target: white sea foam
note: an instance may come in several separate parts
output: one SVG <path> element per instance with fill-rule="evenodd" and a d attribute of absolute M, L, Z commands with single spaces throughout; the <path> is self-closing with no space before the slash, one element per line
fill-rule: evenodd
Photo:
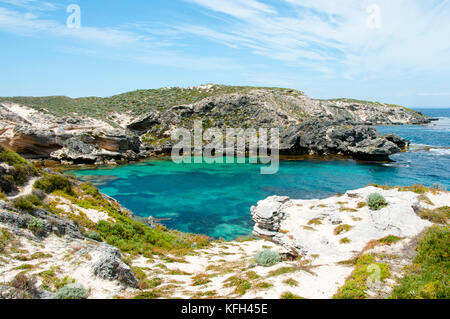
<path fill-rule="evenodd" d="M 429 150 L 429 151 L 435 155 L 444 156 L 450 156 L 450 148 L 434 148 Z"/>

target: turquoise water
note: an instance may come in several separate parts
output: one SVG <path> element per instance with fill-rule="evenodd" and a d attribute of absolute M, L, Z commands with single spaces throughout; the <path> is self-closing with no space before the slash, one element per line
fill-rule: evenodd
<path fill-rule="evenodd" d="M 312 160 L 292 161 L 281 161 L 279 173 L 272 175 L 260 175 L 260 164 L 175 164 L 170 161 L 156 160 L 109 169 L 84 170 L 72 171 L 81 180 L 93 182 L 105 193 L 115 198 L 137 215 L 145 217 L 150 216 L 169 219 L 163 222 L 167 227 L 186 232 L 203 233 L 216 238 L 222 237 L 228 240 L 250 234 L 253 226 L 250 214 L 250 207 L 270 195 L 285 195 L 297 199 L 323 198 L 336 193 L 365 186 L 369 183 L 396 185 L 410 185 L 418 182 L 430 186 L 437 183 L 450 188 L 450 155 L 446 147 L 450 147 L 450 113 L 447 118 L 443 118 L 432 126 L 422 127 L 403 126 L 399 127 L 379 127 L 379 131 L 383 133 L 392 132 L 412 140 L 416 151 L 395 155 L 396 164 L 373 164 L 358 162 L 351 160 L 325 161 Z M 421 145 L 435 146 L 430 151 L 420 150 Z"/>

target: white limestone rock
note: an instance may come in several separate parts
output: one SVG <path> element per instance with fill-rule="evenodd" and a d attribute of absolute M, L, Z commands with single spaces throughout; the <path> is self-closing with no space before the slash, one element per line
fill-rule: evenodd
<path fill-rule="evenodd" d="M 317 262 L 331 263 L 349 259 L 362 250 L 371 240 L 378 240 L 390 235 L 407 238 L 416 236 L 432 225 L 429 221 L 421 219 L 416 213 L 417 209 L 425 205 L 419 201 L 419 195 L 412 192 L 401 192 L 397 189 L 385 190 L 371 186 L 349 192 L 342 196 L 336 196 L 321 200 L 291 200 L 286 197 L 273 196 L 259 202 L 257 206 L 251 209 L 253 218 L 255 222 L 254 235 L 270 240 L 280 245 L 293 255 L 319 256 Z M 381 210 L 375 211 L 366 206 L 362 207 L 358 206 L 359 202 L 364 202 L 371 193 L 380 193 L 387 201 L 389 205 Z M 340 225 L 350 225 L 350 231 L 335 235 L 335 229 Z M 450 196 L 448 192 L 442 192 L 443 196 L 450 202 Z M 311 223 L 312 219 L 320 222 Z"/>

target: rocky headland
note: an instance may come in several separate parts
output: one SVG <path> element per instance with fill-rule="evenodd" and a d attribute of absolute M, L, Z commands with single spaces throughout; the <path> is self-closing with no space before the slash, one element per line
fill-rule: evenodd
<path fill-rule="evenodd" d="M 372 126 L 379 124 L 397 125 L 404 124 L 426 124 L 432 120 L 422 114 L 400 106 L 347 99 L 327 100 L 315 100 L 296 90 L 207 85 L 193 88 L 171 88 L 130 92 L 108 98 L 88 98 L 74 99 L 63 97 L 28 98 L 24 97 L 0 98 L 0 143 L 28 158 L 53 159 L 63 163 L 86 164 L 109 164 L 119 161 L 133 161 L 159 154 L 169 154 L 172 148 L 171 133 L 178 128 L 192 129 L 195 121 L 202 121 L 204 128 L 279 128 L 281 132 L 280 154 L 301 155 L 307 154 L 324 155 L 338 154 L 366 160 L 388 160 L 389 155 L 399 152 L 407 145 L 406 141 L 395 136 L 380 136 Z"/>

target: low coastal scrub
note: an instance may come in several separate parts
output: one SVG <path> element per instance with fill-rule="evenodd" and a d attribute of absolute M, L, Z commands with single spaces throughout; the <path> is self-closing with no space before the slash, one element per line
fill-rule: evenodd
<path fill-rule="evenodd" d="M 386 200 L 381 194 L 378 193 L 374 193 L 370 195 L 367 198 L 366 202 L 370 209 L 373 210 L 379 210 L 387 206 L 388 206 L 388 204 Z"/>
<path fill-rule="evenodd" d="M 38 206 L 42 205 L 42 201 L 35 195 L 32 194 L 19 197 L 13 200 L 12 203 L 14 207 L 15 208 L 19 210 L 26 211 L 28 212 L 33 210 L 34 209 Z"/>
<path fill-rule="evenodd" d="M 296 279 L 289 278 L 283 281 L 283 283 L 287 285 L 292 286 L 292 287 L 297 286 L 299 285 L 298 281 L 294 280 Z"/>
<path fill-rule="evenodd" d="M 415 193 L 418 194 L 423 194 L 428 193 L 437 194 L 443 191 L 447 190 L 445 186 L 438 183 L 439 184 L 436 184 L 431 187 L 427 187 L 421 184 L 417 184 L 410 186 L 391 186 L 374 184 L 370 184 L 367 186 L 371 186 L 383 189 L 384 190 L 392 190 L 396 189 L 401 192 L 406 192 L 410 191 Z"/>
<path fill-rule="evenodd" d="M 255 257 L 255 261 L 258 265 L 268 267 L 276 264 L 280 262 L 281 261 L 281 257 L 279 253 L 275 251 L 269 249 L 265 249 L 263 250 L 258 252 Z"/>
<path fill-rule="evenodd" d="M 199 248 L 206 247 L 209 243 L 206 237 L 178 233 L 176 232 L 170 232 L 164 229 L 152 229 L 145 225 L 128 218 L 123 218 L 118 222 L 114 223 L 106 221 L 100 221 L 97 225 L 96 230 L 107 243 L 120 249 L 121 251 L 137 255 L 140 254 L 150 258 L 152 254 L 165 254 L 168 252 L 182 254 L 194 248 Z"/>
<path fill-rule="evenodd" d="M 304 298 L 294 294 L 290 292 L 287 292 L 283 293 L 280 297 L 280 299 L 304 299 Z"/>
<path fill-rule="evenodd" d="M 424 236 L 420 241 L 417 248 L 417 254 L 411 266 L 407 267 L 406 276 L 400 280 L 398 285 L 393 292 L 391 298 L 398 299 L 450 299 L 450 281 L 449 277 L 450 263 L 449 255 L 450 239 L 450 227 L 446 226 L 441 227 L 435 226 L 428 230 Z"/>
<path fill-rule="evenodd" d="M 427 209 L 423 209 L 419 212 L 419 216 L 423 219 L 425 219 L 438 224 L 447 224 L 450 218 L 450 208 L 449 206 L 445 206 L 433 210 Z"/>
<path fill-rule="evenodd" d="M 290 273 L 296 272 L 296 271 L 300 270 L 299 267 L 293 266 L 289 267 L 282 267 L 277 269 L 270 272 L 269 271 L 268 277 L 274 277 L 284 275 Z"/>
<path fill-rule="evenodd" d="M 53 298 L 56 299 L 66 299 L 68 300 L 73 299 L 71 300 L 80 299 L 85 299 L 88 297 L 88 293 L 84 287 L 79 284 L 75 283 L 73 283 L 65 286 L 57 290 Z"/>
<path fill-rule="evenodd" d="M 244 295 L 252 286 L 250 282 L 246 279 L 238 276 L 232 276 L 225 280 L 225 287 L 235 287 L 234 293 L 240 296 Z"/>
<path fill-rule="evenodd" d="M 5 171 L 4 173 L 0 174 L 0 191 L 7 194 L 16 189 L 16 186 L 24 185 L 27 180 L 32 176 L 38 176 L 41 171 L 13 151 L 9 150 L 2 146 L 0 146 L 0 163 L 4 163 L 12 168 Z"/>
<path fill-rule="evenodd" d="M 43 221 L 39 218 L 34 217 L 28 222 L 27 226 L 30 231 L 37 236 L 41 236 L 45 233 Z"/>
<path fill-rule="evenodd" d="M 97 232 L 95 231 L 91 231 L 86 234 L 87 239 L 88 238 L 96 241 L 102 241 L 101 235 Z"/>
<path fill-rule="evenodd" d="M 37 292 L 36 285 L 36 280 L 33 278 L 28 277 L 24 274 L 22 273 L 18 273 L 12 280 L 9 284 L 11 287 L 15 288 L 15 292 L 10 297 L 14 299 L 34 299 L 35 296 Z"/>
<path fill-rule="evenodd" d="M 403 239 L 403 238 L 391 235 L 389 235 L 379 240 L 380 243 L 384 245 L 391 246 L 393 244 L 394 244 Z"/>
<path fill-rule="evenodd" d="M 382 263 L 376 263 L 374 255 L 366 254 L 352 261 L 355 266 L 354 270 L 343 286 L 339 289 L 338 293 L 333 296 L 334 299 L 364 299 L 366 296 L 366 291 L 369 287 L 370 280 L 378 271 L 379 278 L 375 278 L 383 281 L 390 276 L 389 265 Z"/>
<path fill-rule="evenodd" d="M 15 236 L 6 229 L 2 228 L 1 230 L 0 228 L 0 254 L 4 254 L 6 251 L 7 246 L 11 243 Z"/>
<path fill-rule="evenodd" d="M 341 235 L 341 234 L 349 232 L 353 227 L 349 225 L 345 224 L 344 224 L 337 226 L 334 230 L 334 234 L 337 235 Z"/>
<path fill-rule="evenodd" d="M 46 175 L 34 183 L 34 188 L 41 190 L 48 194 L 50 194 L 56 191 L 62 191 L 69 195 L 74 195 L 74 194 L 70 180 L 67 177 L 58 175 Z"/>
<path fill-rule="evenodd" d="M 192 278 L 192 282 L 193 286 L 201 286 L 206 284 L 210 282 L 211 282 L 210 277 L 206 274 L 198 274 Z"/>

